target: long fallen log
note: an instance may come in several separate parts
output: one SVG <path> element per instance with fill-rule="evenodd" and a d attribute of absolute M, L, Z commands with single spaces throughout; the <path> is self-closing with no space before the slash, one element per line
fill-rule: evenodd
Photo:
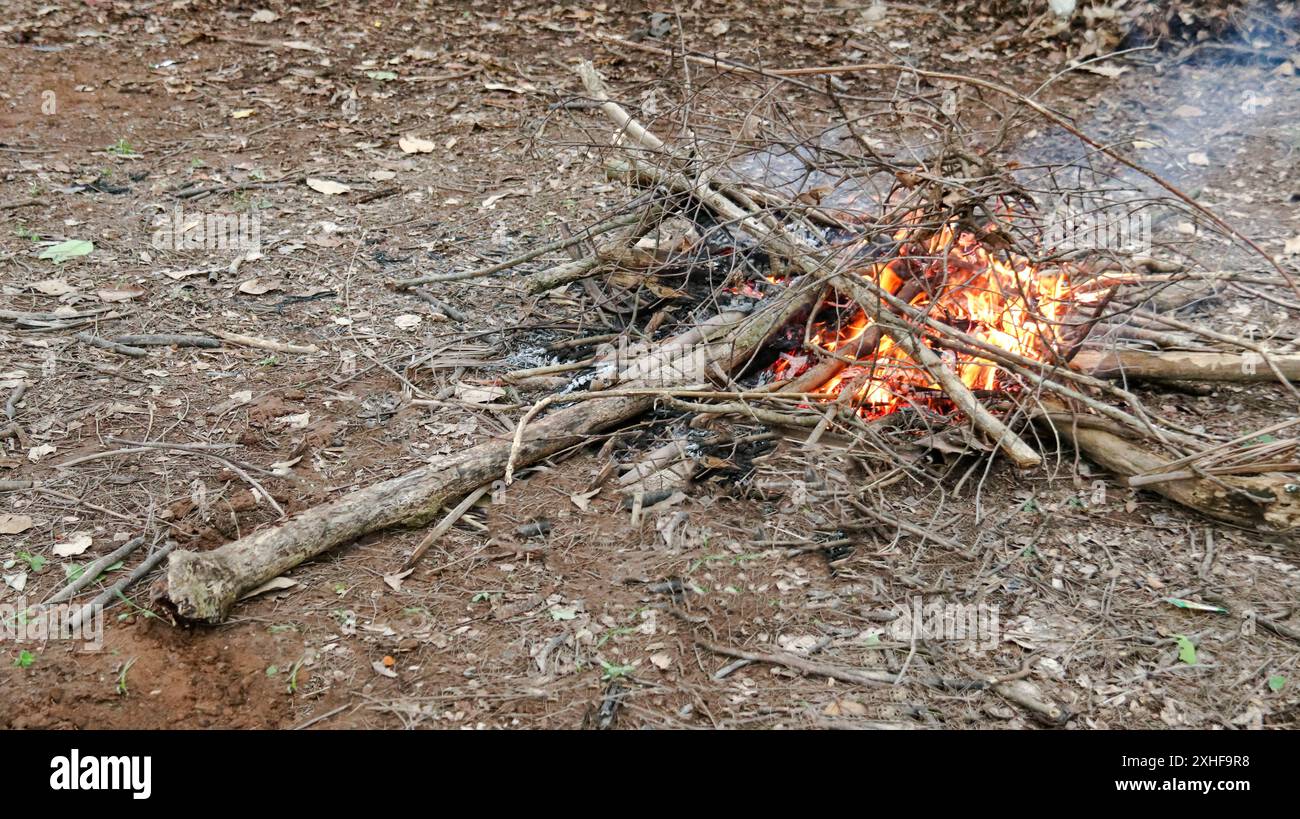
<path fill-rule="evenodd" d="M 654 394 L 590 399 L 530 422 L 517 440 L 495 439 L 441 459 L 400 476 L 355 491 L 295 515 L 277 525 L 206 552 L 179 550 L 171 553 L 165 577 L 154 587 L 153 600 L 183 620 L 221 622 L 239 596 L 309 559 L 369 533 L 401 525 L 421 525 L 431 520 L 450 502 L 503 476 L 510 464 L 520 468 L 590 440 L 591 436 L 630 420 L 653 406 Z M 696 327 L 619 366 L 616 381 L 619 387 L 678 388 L 704 384 L 714 368 L 730 372 L 744 365 L 758 348 L 796 312 L 806 306 L 809 295 L 793 289 L 749 314 L 725 313 L 705 323 L 707 332 Z"/>
<path fill-rule="evenodd" d="M 1278 473 L 1246 476 L 1224 475 L 1212 478 L 1196 477 L 1150 483 L 1137 482 L 1143 488 L 1220 521 L 1264 532 L 1293 534 L 1300 530 L 1300 487 L 1294 476 Z M 1143 449 L 1133 441 L 1118 434 L 1095 416 L 1074 416 L 1066 412 L 1051 411 L 1038 416 L 1037 420 L 1074 447 L 1078 452 L 1122 479 L 1164 471 L 1169 462 L 1167 458 Z M 1089 424 L 1077 423 L 1087 417 Z"/>
<path fill-rule="evenodd" d="M 1263 357 L 1253 353 L 1195 352 L 1168 351 L 1156 352 L 1120 349 L 1103 351 L 1081 350 L 1070 363 L 1073 368 L 1100 377 L 1123 377 L 1137 381 L 1183 381 L 1270 382 L 1278 380 L 1277 372 L 1266 365 Z M 1300 355 L 1270 355 L 1277 370 L 1289 380 L 1300 380 Z"/>

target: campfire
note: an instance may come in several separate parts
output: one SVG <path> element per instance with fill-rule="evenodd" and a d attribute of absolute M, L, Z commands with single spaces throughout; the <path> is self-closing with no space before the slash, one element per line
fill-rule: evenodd
<path fill-rule="evenodd" d="M 1001 129 L 965 130 L 951 111 L 936 119 L 945 85 L 965 83 L 1072 134 L 1095 155 L 1146 174 L 1245 248 L 1252 241 L 1178 190 L 1037 103 L 997 83 L 884 63 L 849 67 L 898 79 L 891 96 L 851 100 L 778 73 L 704 61 L 750 77 L 763 86 L 736 97 L 731 121 L 696 97 L 690 110 L 713 112 L 694 123 L 664 121 L 680 138 L 662 138 L 616 101 L 591 63 L 580 66 L 585 106 L 604 114 L 584 149 L 599 155 L 607 178 L 628 187 L 629 200 L 597 223 L 503 262 L 393 282 L 397 289 L 501 275 L 548 253 L 568 251 L 572 259 L 515 278 L 512 284 L 537 295 L 582 292 L 606 331 L 553 342 L 554 362 L 498 375 L 530 403 L 507 436 L 440 457 L 402 476 L 354 491 L 214 551 L 173 553 L 157 599 L 182 619 L 220 621 L 240 596 L 300 562 L 377 529 L 402 523 L 425 523 L 448 508 L 434 538 L 498 481 L 508 485 L 529 466 L 603 442 L 588 495 L 620 493 L 635 516 L 718 465 L 708 445 L 793 441 L 800 458 L 814 459 L 827 434 L 868 473 L 943 481 L 946 476 L 916 465 L 939 449 L 936 433 L 955 433 L 942 455 L 982 464 L 992 457 L 1029 471 L 1069 446 L 1130 487 L 1142 487 L 1222 521 L 1270 533 L 1300 529 L 1299 440 L 1272 437 L 1295 420 L 1229 442 L 1146 407 L 1127 380 L 1271 380 L 1297 392 L 1288 379 L 1300 376 L 1300 356 L 1279 354 L 1252 340 L 1200 328 L 1151 308 L 1146 295 L 1172 281 L 1156 260 L 1063 258 L 1045 243 L 1036 198 L 978 139 Z M 677 437 L 616 462 L 617 431 L 654 409 L 700 435 Z M 1137 348 L 1084 349 L 1093 328 L 1120 328 L 1122 315 L 1142 319 L 1132 337 L 1180 346 L 1168 354 Z M 758 154 L 798 158 L 787 178 L 774 182 L 729 172 L 730 161 Z M 786 82 L 823 101 L 802 133 L 791 133 L 779 94 Z M 876 482 L 851 485 L 847 501 L 857 512 L 934 540 L 925 528 L 877 513 Z M 1300 290 L 1277 266 L 1277 283 Z M 838 191 L 867 204 L 846 208 Z M 892 143 L 859 132 L 864 122 Z M 845 100 L 868 108 L 851 114 Z"/>
<path fill-rule="evenodd" d="M 866 263 L 858 273 L 901 301 L 994 346 L 1038 362 L 1064 362 L 1067 356 L 1065 322 L 1073 303 L 1068 273 L 1064 267 L 1043 267 L 1009 250 L 993 251 L 973 231 L 945 223 L 940 229 L 902 228 L 894 234 L 895 248 L 890 261 Z M 820 305 L 800 354 L 783 353 L 768 371 L 774 380 L 801 383 L 828 397 L 854 406 L 863 418 L 881 417 L 907 407 L 949 412 L 953 407 L 932 375 L 916 363 L 851 300 L 831 299 Z M 990 358 L 951 346 L 943 352 L 946 363 L 969 389 L 986 394 L 1018 388 Z M 929 347 L 943 349 L 942 335 L 912 323 Z M 820 370 L 810 352 L 826 357 Z"/>

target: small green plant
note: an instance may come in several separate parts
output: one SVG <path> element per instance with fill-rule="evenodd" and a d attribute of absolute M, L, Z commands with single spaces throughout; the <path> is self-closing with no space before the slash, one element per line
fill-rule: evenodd
<path fill-rule="evenodd" d="M 1269 676 L 1267 683 L 1270 690 L 1275 693 L 1279 692 L 1287 685 L 1287 677 L 1280 675 Z"/>
<path fill-rule="evenodd" d="M 129 607 L 131 611 L 125 612 L 118 615 L 118 621 L 124 620 L 134 614 L 139 614 L 147 618 L 153 618 L 158 616 L 155 613 L 136 604 L 131 600 L 125 596 L 121 589 L 116 589 L 115 594 L 118 599 Z"/>
<path fill-rule="evenodd" d="M 35 661 L 35 656 L 30 652 L 26 650 L 21 650 L 17 658 L 15 659 L 14 664 L 16 667 L 25 669 L 31 666 Z"/>
<path fill-rule="evenodd" d="M 127 682 L 127 676 L 136 659 L 133 657 L 125 662 L 119 674 L 116 687 L 117 693 L 121 696 L 127 696 L 129 693 Z"/>
<path fill-rule="evenodd" d="M 65 566 L 66 581 L 71 582 L 80 579 L 88 566 L 81 564 L 69 564 Z M 106 575 L 123 567 L 125 561 L 117 561 L 101 570 L 99 577 Z"/>
<path fill-rule="evenodd" d="M 44 556 L 31 554 L 25 551 L 17 552 L 17 557 L 27 563 L 31 572 L 38 573 L 47 565 L 48 561 Z"/>
<path fill-rule="evenodd" d="M 268 678 L 276 676 L 280 672 L 276 665 L 272 664 L 266 668 L 265 673 Z"/>
<path fill-rule="evenodd" d="M 597 649 L 601 648 L 604 644 L 615 637 L 630 634 L 636 631 L 636 627 L 625 626 L 607 630 L 600 638 L 596 645 Z"/>
<path fill-rule="evenodd" d="M 132 145 L 125 137 L 119 139 L 116 143 L 108 148 L 107 152 L 120 157 L 132 156 L 136 153 Z"/>
<path fill-rule="evenodd" d="M 40 234 L 28 228 L 24 225 L 20 225 L 15 231 L 15 233 L 19 238 L 35 242 L 39 242 L 42 238 Z"/>
<path fill-rule="evenodd" d="M 295 694 L 298 689 L 298 674 L 303 662 L 300 658 L 291 668 L 287 688 L 288 693 Z"/>
<path fill-rule="evenodd" d="M 612 664 L 602 660 L 600 664 L 604 672 L 602 676 L 602 680 L 612 680 L 630 675 L 636 668 L 630 665 L 620 665 Z"/>

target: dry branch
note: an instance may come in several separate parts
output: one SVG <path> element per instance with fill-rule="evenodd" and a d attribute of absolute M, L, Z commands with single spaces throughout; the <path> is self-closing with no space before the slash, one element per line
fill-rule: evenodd
<path fill-rule="evenodd" d="M 1300 380 L 1300 355 L 1272 355 L 1271 359 L 1276 369 L 1268 367 L 1263 357 L 1252 353 L 1189 352 L 1175 351 L 1154 352 L 1118 349 L 1106 351 L 1085 350 L 1077 354 L 1070 364 L 1079 370 L 1100 377 L 1122 377 L 1134 380 L 1153 381 L 1171 381 L 1190 380 L 1244 382 L 1277 382 L 1279 372 L 1289 380 Z"/>
<path fill-rule="evenodd" d="M 1282 533 L 1293 532 L 1300 526 L 1300 487 L 1295 477 L 1277 473 L 1263 475 L 1200 477 L 1161 481 L 1144 487 L 1173 501 L 1217 520 L 1257 530 Z M 1039 420 L 1086 457 L 1123 479 L 1145 474 L 1165 472 L 1171 465 L 1165 458 L 1147 451 L 1130 440 L 1095 423 L 1085 425 L 1076 423 L 1076 417 L 1068 413 L 1053 411 L 1040 416 Z"/>
<path fill-rule="evenodd" d="M 213 335 L 231 343 L 243 346 L 290 354 L 307 355 L 319 352 L 319 348 L 314 345 L 298 345 L 250 336 L 219 330 L 212 330 Z"/>
<path fill-rule="evenodd" d="M 184 619 L 219 623 L 243 593 L 311 558 L 374 531 L 399 525 L 420 525 L 435 517 L 449 500 L 463 496 L 509 472 L 510 467 L 531 464 L 563 450 L 586 443 L 592 435 L 622 423 L 646 411 L 655 401 L 654 389 L 641 394 L 592 398 L 528 423 L 521 419 L 514 440 L 493 440 L 449 456 L 395 478 L 348 493 L 335 500 L 304 511 L 275 526 L 207 552 L 177 551 L 171 555 L 165 579 L 155 589 L 155 599 Z M 801 305 L 796 295 L 791 293 L 767 303 L 751 315 L 729 314 L 729 321 L 718 326 L 704 343 L 682 344 L 683 338 L 700 338 L 698 331 L 688 331 L 632 361 L 620 371 L 625 385 L 664 388 L 702 383 L 711 364 L 730 370 L 745 360 Z"/>

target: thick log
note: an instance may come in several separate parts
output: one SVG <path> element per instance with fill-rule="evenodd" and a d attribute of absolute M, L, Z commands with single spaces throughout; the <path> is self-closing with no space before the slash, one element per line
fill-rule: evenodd
<path fill-rule="evenodd" d="M 1096 376 L 1112 378 L 1123 377 L 1137 381 L 1182 381 L 1187 380 L 1245 382 L 1264 382 L 1277 381 L 1277 374 L 1265 362 L 1261 355 L 1253 353 L 1188 352 L 1174 351 L 1153 352 L 1123 349 L 1104 351 L 1086 350 L 1079 352 L 1071 362 L 1073 368 Z M 1288 380 L 1300 380 L 1300 355 L 1270 355 L 1277 368 Z"/>
<path fill-rule="evenodd" d="M 1278 472 L 1250 476 L 1219 475 L 1213 480 L 1199 477 L 1142 484 L 1142 488 L 1153 492 L 1214 519 L 1259 531 L 1295 534 L 1300 528 L 1300 487 L 1295 478 Z M 1070 413 L 1050 412 L 1037 418 L 1090 460 L 1125 480 L 1141 475 L 1164 472 L 1168 459 L 1145 449 L 1097 423 L 1081 424 Z"/>
<path fill-rule="evenodd" d="M 516 444 L 509 438 L 495 439 L 441 459 L 400 476 L 353 492 L 290 517 L 277 525 L 207 552 L 175 551 L 170 556 L 166 575 L 154 589 L 154 601 L 183 619 L 215 623 L 223 620 L 236 600 L 246 592 L 309 559 L 375 531 L 400 525 L 421 525 L 431 520 L 450 502 L 503 476 L 512 460 L 516 467 L 528 465 L 568 448 L 588 442 L 591 435 L 622 424 L 647 410 L 655 401 L 655 395 L 614 395 L 586 400 L 529 423 Z M 619 366 L 616 380 L 620 387 L 674 389 L 707 383 L 707 374 L 716 367 L 729 371 L 744 365 L 765 340 L 806 304 L 807 295 L 793 291 L 765 303 L 752 314 L 729 313 L 705 323 L 709 330 L 692 329 Z"/>

